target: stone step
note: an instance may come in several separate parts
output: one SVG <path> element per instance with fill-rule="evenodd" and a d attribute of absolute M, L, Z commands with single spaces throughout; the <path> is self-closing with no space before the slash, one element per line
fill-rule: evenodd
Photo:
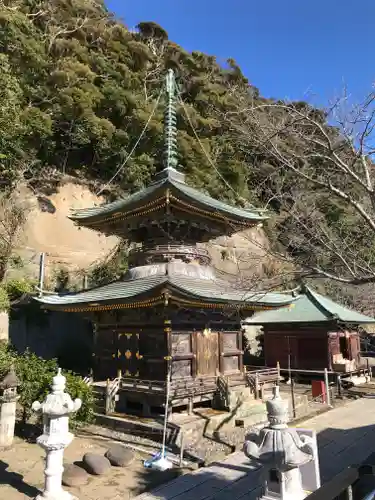
<path fill-rule="evenodd" d="M 265 403 L 259 402 L 261 403 L 253 404 L 245 404 L 238 408 L 236 412 L 236 416 L 240 418 L 241 417 L 247 417 L 253 415 L 266 415 L 266 407 Z"/>
<path fill-rule="evenodd" d="M 244 417 L 240 417 L 235 419 L 235 425 L 236 427 L 240 427 L 246 429 L 254 426 L 258 424 L 263 424 L 267 423 L 267 416 L 265 412 L 264 414 L 252 415 L 251 415 Z"/>

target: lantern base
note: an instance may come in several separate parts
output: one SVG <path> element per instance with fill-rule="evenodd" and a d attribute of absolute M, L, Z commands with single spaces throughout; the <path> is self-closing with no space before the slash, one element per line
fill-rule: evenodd
<path fill-rule="evenodd" d="M 46 493 L 44 492 L 36 496 L 34 500 L 78 500 L 78 498 L 72 495 L 69 492 L 62 490 L 60 492 L 56 493 Z"/>

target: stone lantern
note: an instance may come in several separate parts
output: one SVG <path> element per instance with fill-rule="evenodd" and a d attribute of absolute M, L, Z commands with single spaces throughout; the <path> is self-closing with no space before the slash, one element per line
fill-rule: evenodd
<path fill-rule="evenodd" d="M 45 484 L 44 491 L 38 496 L 36 500 L 73 500 L 72 495 L 62 489 L 63 459 L 64 449 L 70 444 L 74 437 L 69 431 L 69 414 L 78 411 L 82 403 L 80 399 L 72 400 L 69 394 L 65 392 L 66 379 L 61 373 L 61 369 L 59 369 L 57 374 L 53 379 L 52 388 L 52 393 L 48 395 L 43 403 L 33 402 L 32 409 L 43 414 L 43 434 L 37 439 L 37 443 L 46 451 L 45 480 Z"/>
<path fill-rule="evenodd" d="M 274 397 L 266 403 L 269 424 L 256 435 L 252 436 L 244 445 L 244 452 L 246 456 L 264 465 L 265 481 L 265 491 L 262 499 L 302 500 L 311 492 L 305 490 L 303 486 L 303 479 L 301 473 L 301 467 L 310 462 L 314 461 L 315 453 L 315 444 L 312 438 L 300 434 L 296 429 L 288 428 L 288 403 L 282 400 L 279 393 L 279 387 L 274 387 Z"/>
<path fill-rule="evenodd" d="M 17 394 L 17 388 L 19 385 L 19 381 L 14 370 L 13 366 L 0 384 L 0 447 L 7 447 L 11 446 L 13 441 L 16 417 L 16 408 L 19 397 Z"/>

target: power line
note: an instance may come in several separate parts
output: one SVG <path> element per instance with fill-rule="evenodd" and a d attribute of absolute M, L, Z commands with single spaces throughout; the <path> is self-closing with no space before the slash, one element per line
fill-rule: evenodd
<path fill-rule="evenodd" d="M 163 92 L 163 89 L 161 89 L 158 96 L 154 106 L 148 119 L 140 135 L 130 152 L 110 180 L 98 191 L 96 195 L 99 196 L 113 181 L 125 166 L 133 154 L 138 145 L 143 137 L 156 110 Z"/>
<path fill-rule="evenodd" d="M 221 179 L 226 186 L 232 191 L 239 200 L 240 197 L 237 192 L 226 180 L 217 168 L 205 148 L 198 135 L 194 126 L 188 113 L 185 105 L 181 97 L 180 91 L 178 93 L 178 97 L 180 104 L 181 104 L 193 133 L 203 152 L 212 167 Z"/>

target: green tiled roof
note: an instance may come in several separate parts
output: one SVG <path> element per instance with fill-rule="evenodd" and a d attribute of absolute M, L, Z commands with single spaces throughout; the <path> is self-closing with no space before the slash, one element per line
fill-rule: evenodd
<path fill-rule="evenodd" d="M 288 305 L 294 299 L 289 295 L 278 293 L 245 291 L 232 287 L 222 280 L 199 280 L 182 275 L 166 276 L 162 275 L 119 281 L 100 287 L 80 292 L 61 295 L 47 295 L 34 299 L 47 306 L 53 306 L 60 307 L 96 303 L 110 303 L 114 301 L 131 301 L 146 293 L 163 285 L 183 296 L 187 296 L 191 299 L 205 300 L 211 302 L 243 303 L 276 306 Z"/>
<path fill-rule="evenodd" d="M 212 213 L 219 212 L 225 216 L 238 218 L 247 221 L 262 221 L 268 218 L 262 211 L 258 210 L 254 207 L 247 209 L 235 207 L 215 199 L 189 186 L 185 182 L 184 175 L 170 167 L 165 169 L 156 176 L 154 181 L 150 186 L 127 197 L 105 205 L 85 209 L 73 210 L 70 216 L 71 219 L 80 223 L 110 216 L 117 212 L 126 211 L 145 204 L 159 195 L 167 188 L 170 188 L 173 194 L 182 198 L 194 205 L 201 206 Z"/>
<path fill-rule="evenodd" d="M 343 323 L 362 324 L 375 323 L 375 319 L 362 314 L 345 307 L 318 293 L 312 290 L 308 287 L 304 286 L 301 294 L 291 307 L 264 312 L 259 313 L 245 320 L 243 324 L 255 325 L 278 324 L 303 323 L 309 323 L 335 321 Z"/>

